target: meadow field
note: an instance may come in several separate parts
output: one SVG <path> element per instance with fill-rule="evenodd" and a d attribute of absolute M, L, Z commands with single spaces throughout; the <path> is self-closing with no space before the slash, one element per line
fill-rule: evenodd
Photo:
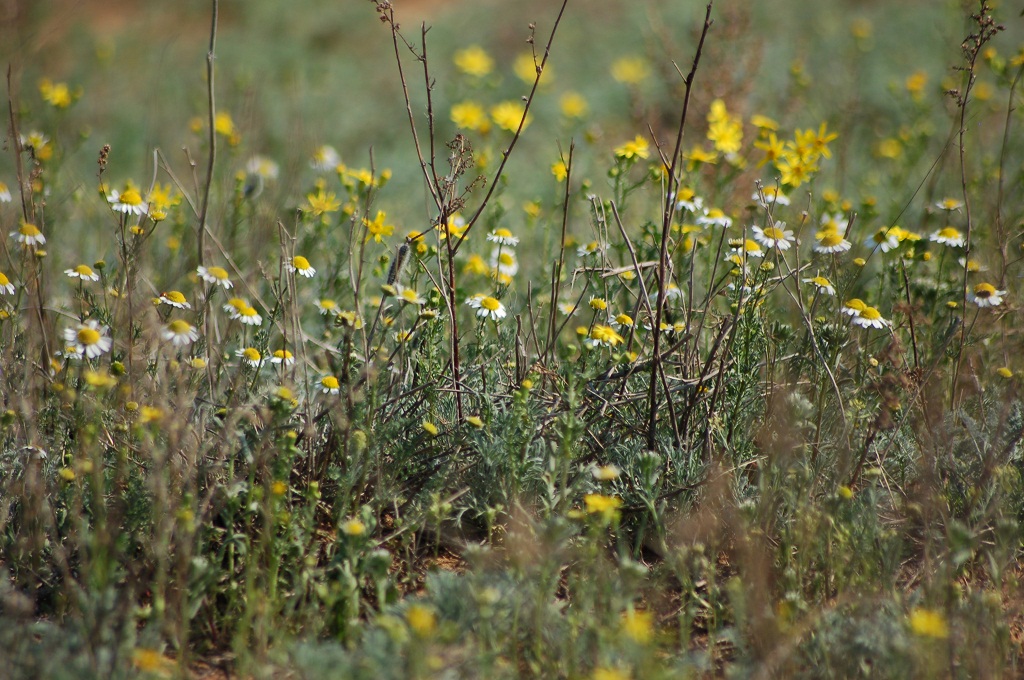
<path fill-rule="evenodd" d="M 0 193 L 0 676 L 14 678 L 558 678 L 589 680 L 696 678 L 995 678 L 1023 676 L 1024 344 L 1020 293 L 1024 271 L 1024 12 L 999 0 L 667 2 L 650 0 L 345 0 L 0 1 L 6 101 Z"/>

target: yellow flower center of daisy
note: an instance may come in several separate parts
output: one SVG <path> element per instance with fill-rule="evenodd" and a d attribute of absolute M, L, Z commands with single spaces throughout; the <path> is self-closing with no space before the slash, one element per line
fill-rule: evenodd
<path fill-rule="evenodd" d="M 504 252 L 500 254 L 499 259 L 500 264 L 507 266 L 512 266 L 515 262 L 513 255 Z"/>
<path fill-rule="evenodd" d="M 980 283 L 975 286 L 974 291 L 976 297 L 982 298 L 986 299 L 995 295 L 996 291 L 995 287 L 988 283 Z"/>
<path fill-rule="evenodd" d="M 223 268 L 218 266 L 208 267 L 207 272 L 213 277 L 220 280 L 224 280 L 228 278 L 227 271 Z"/>
<path fill-rule="evenodd" d="M 861 299 L 855 298 L 847 301 L 844 303 L 844 307 L 860 312 L 868 308 L 866 304 Z"/>
<path fill-rule="evenodd" d="M 331 390 L 338 389 L 340 385 L 338 379 L 333 376 L 327 376 L 322 378 L 321 382 L 324 387 Z"/>
<path fill-rule="evenodd" d="M 948 226 L 939 231 L 938 234 L 941 237 L 947 239 L 957 239 L 961 237 L 961 232 L 955 228 Z"/>
<path fill-rule="evenodd" d="M 494 231 L 494 235 L 503 238 L 507 238 L 512 237 L 511 231 L 505 228 L 499 228 Z"/>
<path fill-rule="evenodd" d="M 295 256 L 293 259 L 293 264 L 296 269 L 300 270 L 306 270 L 310 268 L 310 263 L 305 257 L 301 256 Z"/>
<path fill-rule="evenodd" d="M 254 317 L 258 315 L 258 313 L 256 309 L 250 306 L 248 306 L 243 309 L 239 310 L 240 316 L 250 317 Z"/>
<path fill-rule="evenodd" d="M 811 281 L 816 285 L 822 287 L 826 287 L 831 285 L 830 281 L 826 278 L 822 276 L 815 276 Z"/>
<path fill-rule="evenodd" d="M 187 322 L 181 319 L 177 319 L 170 322 L 168 329 L 176 335 L 182 335 L 187 334 L 192 330 L 192 326 Z"/>
<path fill-rule="evenodd" d="M 35 237 L 41 234 L 39 229 L 34 225 L 30 223 L 22 223 L 22 224 L 19 230 L 20 234 L 27 237 Z"/>
<path fill-rule="evenodd" d="M 291 351 L 285 350 L 277 350 L 273 353 L 275 358 L 284 359 L 288 359 L 292 357 Z"/>
<path fill-rule="evenodd" d="M 75 267 L 74 271 L 81 276 L 90 277 L 93 275 L 93 270 L 87 265 L 82 264 Z"/>
<path fill-rule="evenodd" d="M 615 318 L 616 322 L 622 325 L 631 326 L 633 325 L 633 319 L 629 315 L 622 313 Z"/>
<path fill-rule="evenodd" d="M 251 362 L 259 362 L 261 359 L 261 355 L 259 351 L 254 348 L 250 347 L 243 350 L 243 357 L 247 360 Z"/>
<path fill-rule="evenodd" d="M 101 335 L 97 330 L 87 327 L 79 329 L 76 335 L 77 341 L 83 345 L 90 346 L 97 344 L 101 340 Z"/>
<path fill-rule="evenodd" d="M 784 240 L 785 236 L 785 232 L 782 230 L 775 227 L 769 227 L 763 230 L 765 237 L 774 240 Z"/>
<path fill-rule="evenodd" d="M 320 306 L 326 309 L 336 309 L 337 305 L 335 301 L 328 299 L 322 299 L 320 302 Z"/>
<path fill-rule="evenodd" d="M 127 188 L 119 197 L 120 202 L 126 205 L 130 205 L 134 206 L 142 204 L 142 198 L 139 192 L 133 188 Z"/>
<path fill-rule="evenodd" d="M 227 304 L 235 309 L 235 310 L 240 311 L 248 307 L 247 303 L 243 300 L 239 298 L 232 298 L 228 300 Z"/>
<path fill-rule="evenodd" d="M 417 294 L 415 290 L 411 289 L 403 289 L 401 296 L 405 301 L 412 303 L 417 300 Z"/>
<path fill-rule="evenodd" d="M 481 306 L 490 311 L 494 311 L 500 308 L 501 304 L 498 300 L 492 297 L 488 296 L 481 299 Z"/>
<path fill-rule="evenodd" d="M 171 302 L 179 304 L 184 304 L 186 301 L 186 299 L 182 293 L 178 291 L 172 291 L 164 293 L 164 297 Z"/>
<path fill-rule="evenodd" d="M 882 318 L 880 312 L 876 308 L 872 307 L 866 307 L 860 311 L 860 317 L 871 321 L 880 319 Z"/>
<path fill-rule="evenodd" d="M 10 285 L 10 282 L 8 278 L 5 274 L 1 273 L 0 274 L 0 286 L 5 286 Z"/>
<path fill-rule="evenodd" d="M 826 247 L 832 247 L 838 245 L 842 242 L 843 238 L 837 231 L 828 231 L 819 236 L 819 242 Z"/>

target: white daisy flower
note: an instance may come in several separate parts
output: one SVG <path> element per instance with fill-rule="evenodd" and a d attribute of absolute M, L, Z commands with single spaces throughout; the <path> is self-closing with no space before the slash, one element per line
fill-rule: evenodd
<path fill-rule="evenodd" d="M 246 166 L 246 171 L 265 180 L 271 180 L 276 179 L 279 175 L 279 165 L 271 159 L 258 155 L 254 155 L 248 162 Z"/>
<path fill-rule="evenodd" d="M 633 327 L 635 324 L 633 319 L 627 314 L 621 313 L 609 320 L 609 325 L 616 330 L 621 327 Z"/>
<path fill-rule="evenodd" d="M 949 226 L 937 231 L 930 235 L 929 240 L 935 242 L 951 247 L 963 247 L 966 242 L 965 235 L 953 226 Z"/>
<path fill-rule="evenodd" d="M 496 268 L 500 274 L 511 277 L 518 273 L 519 265 L 512 251 L 500 247 L 493 250 L 491 255 L 490 264 L 492 268 Z"/>
<path fill-rule="evenodd" d="M 604 244 L 597 241 L 592 241 L 577 248 L 577 256 L 583 258 L 592 255 L 598 255 L 604 252 L 605 248 Z"/>
<path fill-rule="evenodd" d="M 128 185 L 122 193 L 113 189 L 107 197 L 107 199 L 113 210 L 126 214 L 137 216 L 142 216 L 148 212 L 148 206 L 143 200 L 141 193 L 135 187 Z"/>
<path fill-rule="evenodd" d="M 683 293 L 675 283 L 670 281 L 666 287 L 665 296 L 666 302 L 681 301 L 684 297 Z M 651 292 L 649 296 L 651 300 L 656 300 L 660 292 L 656 290 Z"/>
<path fill-rule="evenodd" d="M 294 364 L 295 360 L 291 352 L 286 349 L 280 349 L 274 351 L 272 355 L 271 362 L 277 364 L 282 364 L 285 366 L 290 366 Z"/>
<path fill-rule="evenodd" d="M 227 272 L 224 268 L 217 266 L 207 267 L 201 266 L 197 268 L 197 273 L 202 279 L 208 283 L 221 286 L 226 289 L 232 288 L 233 284 L 230 280 Z"/>
<path fill-rule="evenodd" d="M 77 278 L 83 281 L 99 281 L 100 277 L 92 268 L 84 264 L 80 264 L 73 268 L 65 270 L 64 273 L 71 278 Z"/>
<path fill-rule="evenodd" d="M 262 362 L 262 355 L 255 347 L 247 347 L 236 351 L 236 356 L 242 359 L 242 362 L 251 367 L 259 367 Z"/>
<path fill-rule="evenodd" d="M 968 295 L 968 300 L 976 305 L 980 308 L 997 306 L 1001 304 L 1007 291 L 1003 290 L 997 290 L 992 284 L 986 283 L 978 283 Z"/>
<path fill-rule="evenodd" d="M 817 292 L 833 296 L 836 292 L 834 287 L 828 278 L 819 275 L 812 278 L 806 278 L 801 280 L 805 283 L 814 285 L 817 288 Z"/>
<path fill-rule="evenodd" d="M 180 347 L 199 340 L 199 334 L 195 327 L 180 318 L 167 323 L 161 335 L 165 341 L 170 341 L 174 345 Z"/>
<path fill-rule="evenodd" d="M 233 317 L 235 318 L 245 325 L 260 326 L 263 320 L 262 317 L 254 307 L 250 306 L 245 306 L 237 311 L 237 316 Z"/>
<path fill-rule="evenodd" d="M 314 152 L 311 162 L 311 167 L 318 172 L 324 172 L 333 171 L 341 162 L 339 153 L 331 145 L 320 145 Z"/>
<path fill-rule="evenodd" d="M 836 213 L 823 213 L 820 219 L 820 223 L 822 231 L 833 230 L 844 234 L 848 226 L 849 222 L 842 213 Z"/>
<path fill-rule="evenodd" d="M 420 296 L 415 289 L 402 286 L 396 284 L 395 288 L 396 292 L 395 297 L 405 303 L 420 306 L 425 304 L 426 300 Z"/>
<path fill-rule="evenodd" d="M 519 238 L 514 236 L 511 231 L 505 228 L 498 228 L 493 231 L 487 236 L 487 240 L 506 246 L 516 246 L 519 242 Z"/>
<path fill-rule="evenodd" d="M 693 214 L 703 213 L 704 207 L 703 199 L 695 195 L 692 190 L 682 190 L 680 194 L 675 206 L 677 211 L 686 210 Z"/>
<path fill-rule="evenodd" d="M 875 307 L 865 306 L 856 316 L 852 317 L 852 323 L 865 328 L 870 328 L 883 329 L 889 326 L 890 322 L 882 317 L 881 313 Z"/>
<path fill-rule="evenodd" d="M 316 301 L 315 303 L 321 315 L 333 314 L 337 314 L 339 310 L 338 304 L 332 299 L 324 298 Z"/>
<path fill-rule="evenodd" d="M 230 319 L 234 320 L 239 318 L 241 310 L 242 310 L 250 306 L 247 301 L 241 298 L 236 297 L 228 300 L 222 307 L 225 312 L 229 314 Z"/>
<path fill-rule="evenodd" d="M 754 226 L 752 228 L 754 240 L 768 248 L 776 247 L 780 250 L 788 250 L 792 245 L 794 241 L 794 235 L 793 231 L 785 229 L 786 223 L 782 221 L 776 221 L 773 226 L 765 228 Z"/>
<path fill-rule="evenodd" d="M 12 196 L 10 191 L 8 187 L 4 182 L 0 182 L 0 202 L 7 203 L 12 201 Z"/>
<path fill-rule="evenodd" d="M 296 273 L 307 278 L 311 278 L 315 275 L 316 271 L 310 264 L 307 258 L 300 255 L 297 255 L 292 258 L 291 262 L 287 264 L 287 269 L 289 272 Z"/>
<path fill-rule="evenodd" d="M 712 208 L 705 211 L 705 214 L 697 218 L 696 223 L 703 226 L 718 226 L 724 228 L 729 228 L 732 224 L 732 219 L 725 215 L 725 214 L 720 208 Z"/>
<path fill-rule="evenodd" d="M 112 340 L 107 334 L 107 328 L 100 325 L 96 320 L 88 320 L 76 326 L 64 329 L 64 339 L 67 346 L 67 355 L 76 358 L 80 358 L 84 355 L 88 359 L 93 359 L 111 350 Z"/>
<path fill-rule="evenodd" d="M 36 225 L 23 221 L 17 231 L 9 233 L 22 245 L 31 247 L 44 245 L 47 240 Z"/>
<path fill-rule="evenodd" d="M 756 192 L 751 196 L 751 200 L 758 202 L 762 207 L 767 208 L 771 205 L 775 205 L 786 206 L 790 204 L 789 198 L 778 188 L 774 186 L 767 186 L 760 193 Z M 761 196 L 763 192 L 763 201 Z"/>
<path fill-rule="evenodd" d="M 888 227 L 882 227 L 867 238 L 864 243 L 868 247 L 875 249 L 881 249 L 882 253 L 887 253 L 899 246 L 899 233 L 896 229 Z"/>
<path fill-rule="evenodd" d="M 963 202 L 953 198 L 947 197 L 936 203 L 935 207 L 941 210 L 950 212 L 959 210 L 963 206 Z"/>
<path fill-rule="evenodd" d="M 2 292 L 10 295 L 14 295 L 16 291 L 16 287 L 4 273 L 0 272 L 0 292 Z"/>
<path fill-rule="evenodd" d="M 857 317 L 868 306 L 860 298 L 853 298 L 843 303 L 841 310 L 843 313 L 852 317 Z"/>
<path fill-rule="evenodd" d="M 764 253 L 760 245 L 757 241 L 750 239 L 729 239 L 729 245 L 732 253 L 736 255 L 751 257 L 763 257 Z"/>
<path fill-rule="evenodd" d="M 158 298 L 161 303 L 180 309 L 190 309 L 191 305 L 190 304 L 182 293 L 178 291 L 163 292 L 159 298 Z"/>
<path fill-rule="evenodd" d="M 338 380 L 335 376 L 328 375 L 321 378 L 320 385 L 324 394 L 336 395 L 340 393 L 340 384 Z"/>
<path fill-rule="evenodd" d="M 476 314 L 478 317 L 491 319 L 497 321 L 505 317 L 507 313 L 505 306 L 500 301 L 493 297 L 489 296 L 480 297 L 478 304 L 475 308 L 477 309 Z"/>
<path fill-rule="evenodd" d="M 815 236 L 816 241 L 812 248 L 815 252 L 825 254 L 834 254 L 849 251 L 852 247 L 852 243 L 844 238 L 840 231 L 827 228 L 816 233 Z"/>

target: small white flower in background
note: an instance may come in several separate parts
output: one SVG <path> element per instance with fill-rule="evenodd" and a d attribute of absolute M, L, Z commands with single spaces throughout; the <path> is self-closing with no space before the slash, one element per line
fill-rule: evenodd
<path fill-rule="evenodd" d="M 340 393 L 340 384 L 337 378 L 329 375 L 321 378 L 320 383 L 323 393 L 326 394 L 336 395 Z"/>
<path fill-rule="evenodd" d="M 246 166 L 246 171 L 263 179 L 268 180 L 277 179 L 279 175 L 279 167 L 277 163 L 267 157 L 256 155 L 249 160 Z"/>
<path fill-rule="evenodd" d="M 816 241 L 812 248 L 815 252 L 825 254 L 834 254 L 849 251 L 852 247 L 852 243 L 844 238 L 841 232 L 837 230 L 826 228 L 816 233 L 815 237 Z"/>
<path fill-rule="evenodd" d="M 961 201 L 953 198 L 947 197 L 935 204 L 935 207 L 941 210 L 950 212 L 959 210 L 964 205 Z"/>
<path fill-rule="evenodd" d="M 4 182 L 0 182 L 0 202 L 7 203 L 12 201 L 12 196 L 8 187 Z"/>
<path fill-rule="evenodd" d="M 339 310 L 338 304 L 333 299 L 323 298 L 315 302 L 316 305 L 321 315 L 333 314 L 337 314 Z"/>
<path fill-rule="evenodd" d="M 92 268 L 84 264 L 80 264 L 73 268 L 65 270 L 64 273 L 71 278 L 77 278 L 83 281 L 99 281 L 100 277 Z"/>
<path fill-rule="evenodd" d="M 882 253 L 887 253 L 899 246 L 898 230 L 888 227 L 883 227 L 875 232 L 866 239 L 864 243 L 867 247 L 874 249 L 881 249 Z"/>
<path fill-rule="evenodd" d="M 426 300 L 420 296 L 415 289 L 406 287 L 396 284 L 395 287 L 395 297 L 405 303 L 420 306 L 425 304 Z"/>
<path fill-rule="evenodd" d="M 1003 290 L 997 290 L 992 284 L 986 283 L 978 283 L 968 295 L 968 300 L 980 308 L 999 306 L 1002 302 L 1007 291 Z"/>
<path fill-rule="evenodd" d="M 598 481 L 613 481 L 619 477 L 621 473 L 620 469 L 615 464 L 607 464 L 592 468 L 591 473 L 594 479 Z"/>
<path fill-rule="evenodd" d="M 249 305 L 247 301 L 241 298 L 230 298 L 221 308 L 227 313 L 232 320 L 239 318 L 241 310 L 246 309 Z"/>
<path fill-rule="evenodd" d="M 794 241 L 794 235 L 793 231 L 785 229 L 786 223 L 782 221 L 776 221 L 773 226 L 762 228 L 758 226 L 752 227 L 753 235 L 754 240 L 768 248 L 777 248 L 780 250 L 788 250 L 792 245 Z"/>
<path fill-rule="evenodd" d="M 67 355 L 78 358 L 84 356 L 89 359 L 93 359 L 110 350 L 112 346 L 112 340 L 107 334 L 107 328 L 100 325 L 96 320 L 89 320 L 74 327 L 70 327 L 64 330 L 64 339 L 67 346 Z"/>
<path fill-rule="evenodd" d="M 499 273 L 506 276 L 513 276 L 518 272 L 519 266 L 514 253 L 506 248 L 499 247 L 492 251 L 490 264 L 492 268 L 496 268 Z"/>
<path fill-rule="evenodd" d="M 751 200 L 757 201 L 761 205 L 766 208 L 773 204 L 777 205 L 786 206 L 790 204 L 789 198 L 778 188 L 774 186 L 764 187 L 761 193 L 756 192 L 751 196 Z M 763 201 L 761 196 L 763 192 Z"/>
<path fill-rule="evenodd" d="M 327 172 L 335 170 L 341 162 L 341 158 L 336 149 L 329 145 L 320 145 L 314 152 L 311 162 L 311 167 L 318 172 Z"/>
<path fill-rule="evenodd" d="M 843 303 L 841 310 L 844 314 L 854 317 L 859 316 L 862 311 L 868 307 L 860 298 L 853 298 Z"/>
<path fill-rule="evenodd" d="M 598 255 L 604 252 L 605 246 L 596 240 L 577 247 L 577 256 L 582 258 L 592 255 Z"/>
<path fill-rule="evenodd" d="M 841 233 L 845 233 L 849 223 L 843 214 L 839 213 L 823 213 L 820 219 L 820 225 L 823 231 L 828 230 L 833 230 Z"/>
<path fill-rule="evenodd" d="M 23 245 L 31 247 L 44 245 L 47 240 L 36 225 L 22 221 L 18 230 L 10 233 L 10 235 Z"/>
<path fill-rule="evenodd" d="M 498 228 L 493 231 L 487 236 L 487 240 L 506 246 L 516 246 L 519 242 L 519 238 L 514 236 L 511 231 L 505 228 Z"/>
<path fill-rule="evenodd" d="M 168 323 L 163 330 L 162 336 L 165 341 L 170 341 L 176 346 L 183 346 L 192 343 L 199 339 L 199 333 L 192 325 L 185 321 L 180 319 L 176 319 Z"/>
<path fill-rule="evenodd" d="M 291 352 L 286 349 L 280 349 L 274 351 L 272 355 L 271 362 L 277 364 L 282 364 L 285 366 L 290 366 L 294 364 L 294 357 Z"/>
<path fill-rule="evenodd" d="M 928 240 L 951 247 L 962 247 L 966 244 L 966 239 L 962 232 L 952 226 L 948 226 L 931 234 Z"/>
<path fill-rule="evenodd" d="M 159 298 L 160 302 L 179 309 L 190 309 L 191 306 L 182 293 L 178 291 L 163 292 Z"/>
<path fill-rule="evenodd" d="M 483 318 L 490 318 L 496 321 L 505 317 L 507 313 L 505 307 L 500 301 L 493 297 L 489 296 L 485 296 L 479 299 L 479 303 L 476 307 L 476 316 Z"/>
<path fill-rule="evenodd" d="M 703 216 L 697 218 L 696 223 L 703 226 L 718 226 L 724 228 L 729 228 L 732 224 L 732 219 L 725 215 L 725 214 L 720 208 L 711 208 L 705 212 Z"/>
<path fill-rule="evenodd" d="M 232 288 L 233 284 L 230 280 L 227 272 L 224 268 L 217 266 L 208 267 L 202 266 L 197 267 L 197 273 L 202 279 L 208 283 L 221 286 L 226 289 Z"/>
<path fill-rule="evenodd" d="M 142 216 L 148 212 L 148 206 L 143 200 L 140 192 L 132 186 L 128 184 L 122 193 L 117 190 L 112 190 L 107 198 L 113 210 L 126 214 L 137 216 Z"/>
<path fill-rule="evenodd" d="M 235 355 L 243 360 L 244 363 L 252 367 L 259 367 L 262 361 L 262 355 L 255 347 L 247 347 L 246 348 L 237 350 Z"/>
<path fill-rule="evenodd" d="M 253 306 L 245 306 L 237 311 L 237 315 L 236 318 L 243 324 L 253 326 L 260 326 L 263 320 L 261 316 Z"/>
<path fill-rule="evenodd" d="M 296 273 L 307 278 L 312 278 L 316 272 L 306 257 L 299 255 L 293 257 L 290 263 L 288 263 L 287 268 L 289 272 Z"/>
<path fill-rule="evenodd" d="M 835 289 L 829 279 L 819 275 L 812 278 L 806 278 L 801 280 L 805 283 L 814 285 L 819 293 L 823 293 L 831 296 L 835 295 Z"/>
<path fill-rule="evenodd" d="M 852 317 L 852 323 L 865 328 L 870 328 L 883 329 L 889 326 L 890 322 L 882 317 L 881 313 L 875 307 L 865 306 L 857 315 Z"/>

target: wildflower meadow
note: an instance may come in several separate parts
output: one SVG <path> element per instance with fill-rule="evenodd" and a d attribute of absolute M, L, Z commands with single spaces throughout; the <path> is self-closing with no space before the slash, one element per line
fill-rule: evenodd
<path fill-rule="evenodd" d="M 433 0 L 93 2 L 16 1 L 0 5 L 6 105 L 0 179 L 0 676 L 12 678 L 554 678 L 602 680 L 677 678 L 995 678 L 1023 676 L 1024 346 L 1021 306 L 1024 269 L 1024 16 L 1015 4 L 994 0 L 671 2 L 604 0 Z"/>

